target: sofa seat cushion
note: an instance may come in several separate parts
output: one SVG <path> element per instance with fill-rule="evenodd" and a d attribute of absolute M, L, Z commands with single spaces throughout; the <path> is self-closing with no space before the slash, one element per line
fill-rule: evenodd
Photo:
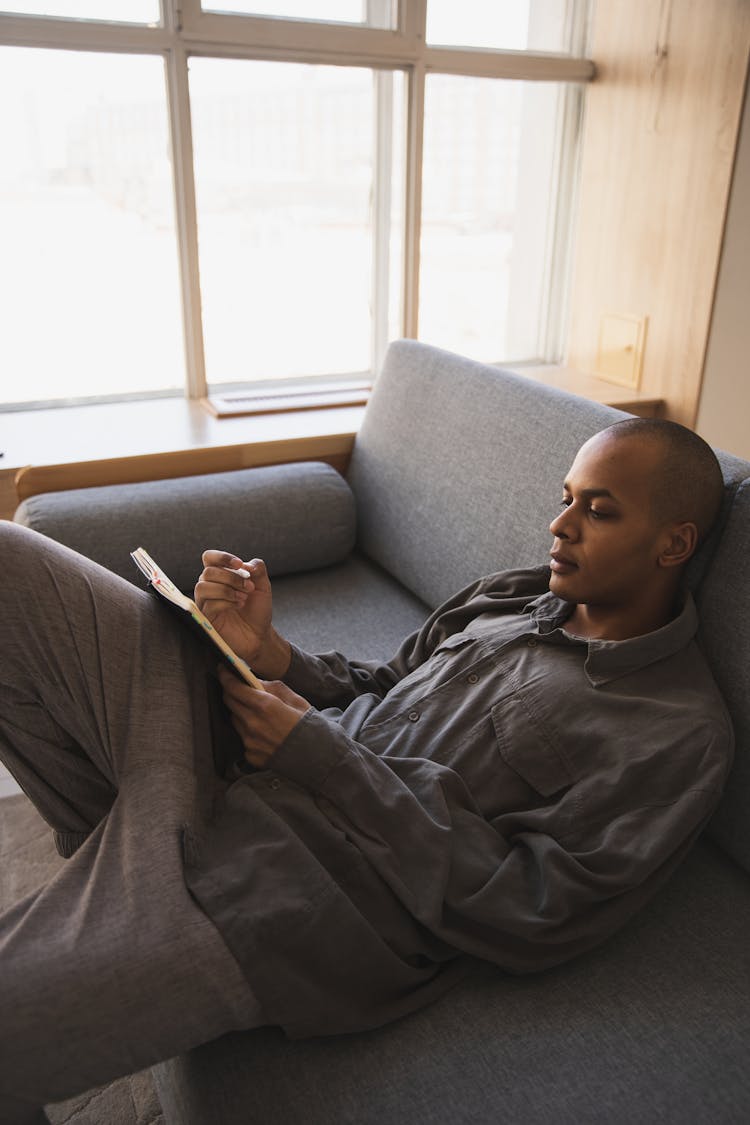
<path fill-rule="evenodd" d="M 352 659 L 389 660 L 407 636 L 422 625 L 430 611 L 427 606 L 403 587 L 382 568 L 355 552 L 343 563 L 303 574 L 287 575 L 274 580 L 274 622 L 279 631 L 304 650 L 312 652 L 340 651 Z"/>
<path fill-rule="evenodd" d="M 537 976 L 512 977 L 477 962 L 468 977 L 431 1007 L 377 1032 L 289 1043 L 275 1028 L 232 1034 L 153 1069 L 168 1125 L 233 1125 L 256 1120 L 267 1125 L 402 1125 L 461 1125 L 500 1121 L 504 1125 L 601 1125 L 602 1121 L 730 1124 L 750 1119 L 750 883 L 742 870 L 728 863 L 710 842 L 700 842 L 658 898 L 620 934 L 594 953 Z"/>

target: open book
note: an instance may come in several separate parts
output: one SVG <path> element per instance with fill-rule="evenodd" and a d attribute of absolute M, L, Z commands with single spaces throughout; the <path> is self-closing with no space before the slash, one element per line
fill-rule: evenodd
<path fill-rule="evenodd" d="M 179 590 L 141 546 L 131 553 L 131 557 L 148 581 L 151 588 L 164 598 L 170 604 L 188 615 L 186 620 L 194 622 L 208 639 L 214 644 L 231 667 L 245 682 L 262 691 L 262 685 L 245 661 L 238 656 L 216 630 L 194 601 Z"/>

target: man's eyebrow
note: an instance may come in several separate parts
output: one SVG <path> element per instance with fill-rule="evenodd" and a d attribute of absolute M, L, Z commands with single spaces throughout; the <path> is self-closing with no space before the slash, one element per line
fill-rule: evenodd
<path fill-rule="evenodd" d="M 583 497 L 590 499 L 600 497 L 607 497 L 618 503 L 616 496 L 608 489 L 604 488 L 589 488 L 587 489 L 581 489 L 579 494 Z M 571 491 L 569 483 L 566 480 L 563 484 L 564 491 Z"/>

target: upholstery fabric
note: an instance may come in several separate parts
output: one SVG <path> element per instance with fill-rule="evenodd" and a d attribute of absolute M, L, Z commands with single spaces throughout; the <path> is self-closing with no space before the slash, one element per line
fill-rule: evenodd
<path fill-rule="evenodd" d="M 562 481 L 580 445 L 592 434 L 629 415 L 496 367 L 485 365 L 412 341 L 398 341 L 390 346 L 355 445 L 348 476 L 357 500 L 359 548 L 433 608 L 477 576 L 508 568 L 532 566 L 546 562 L 551 541 L 547 528 L 559 509 Z M 732 485 L 747 476 L 747 462 L 721 452 L 719 458 L 726 481 Z M 689 578 L 692 588 L 700 582 L 716 540 L 712 540 L 694 561 Z"/>
<path fill-rule="evenodd" d="M 385 1122 L 413 1125 L 599 1125 L 603 1122 L 734 1125 L 750 1116 L 750 1069 L 748 1065 L 750 958 L 737 956 L 750 926 L 750 900 L 744 875 L 706 843 L 700 844 L 656 900 L 619 935 L 593 954 L 541 975 L 513 978 L 482 964 L 434 1006 L 374 1033 L 290 1043 L 273 1030 L 234 1034 L 154 1069 L 167 1125 L 204 1122 L 225 1125 L 257 1120 L 266 1125 L 381 1125 Z"/>
<path fill-rule="evenodd" d="M 735 760 L 723 798 L 711 822 L 709 833 L 750 872 L 750 585 L 747 580 L 750 551 L 750 478 L 739 487 L 720 543 L 698 596 L 698 605 L 702 623 L 699 639 L 730 711 L 735 729 L 736 741 Z"/>
<path fill-rule="evenodd" d="M 282 633 L 304 650 L 314 652 L 338 651 L 359 659 L 387 660 L 392 657 L 403 640 L 423 624 L 430 611 L 426 605 L 410 594 L 382 569 L 355 552 L 349 559 L 332 567 L 307 573 L 284 576 L 274 581 L 274 620 Z"/>
<path fill-rule="evenodd" d="M 6 797 L 0 801 L 0 910 L 6 909 L 43 885 L 57 873 L 65 863 L 54 847 L 52 832 L 24 795 Z M 156 1094 L 150 1068 L 45 1108 L 52 1125 L 164 1125 L 163 1113 Z"/>
<path fill-rule="evenodd" d="M 142 581 L 129 552 L 142 545 L 180 588 L 190 591 L 200 570 L 201 551 L 210 546 L 230 550 L 242 557 L 263 557 L 273 575 L 327 566 L 347 557 L 355 539 L 355 511 L 351 492 L 342 477 L 326 463 L 307 462 L 182 478 L 50 493 L 29 498 L 18 507 L 15 520 L 69 546 L 137 584 Z"/>
<path fill-rule="evenodd" d="M 376 384 L 353 454 L 348 478 L 357 499 L 359 547 L 433 608 L 478 576 L 502 569 L 538 565 L 547 561 L 551 540 L 547 527 L 559 508 L 562 482 L 578 448 L 591 434 L 628 415 L 547 387 L 542 395 L 538 382 L 407 340 L 392 344 Z"/>

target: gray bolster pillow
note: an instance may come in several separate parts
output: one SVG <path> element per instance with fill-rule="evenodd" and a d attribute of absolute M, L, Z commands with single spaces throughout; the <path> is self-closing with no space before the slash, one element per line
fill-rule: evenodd
<path fill-rule="evenodd" d="M 143 583 L 129 552 L 142 545 L 179 588 L 190 592 L 202 568 L 201 553 L 209 547 L 230 551 L 245 559 L 263 557 L 272 576 L 328 566 L 344 559 L 353 548 L 356 528 L 354 496 L 344 479 L 328 464 L 305 462 L 164 480 L 54 492 L 32 496 L 19 505 L 14 520 L 64 544 L 139 585 Z"/>

